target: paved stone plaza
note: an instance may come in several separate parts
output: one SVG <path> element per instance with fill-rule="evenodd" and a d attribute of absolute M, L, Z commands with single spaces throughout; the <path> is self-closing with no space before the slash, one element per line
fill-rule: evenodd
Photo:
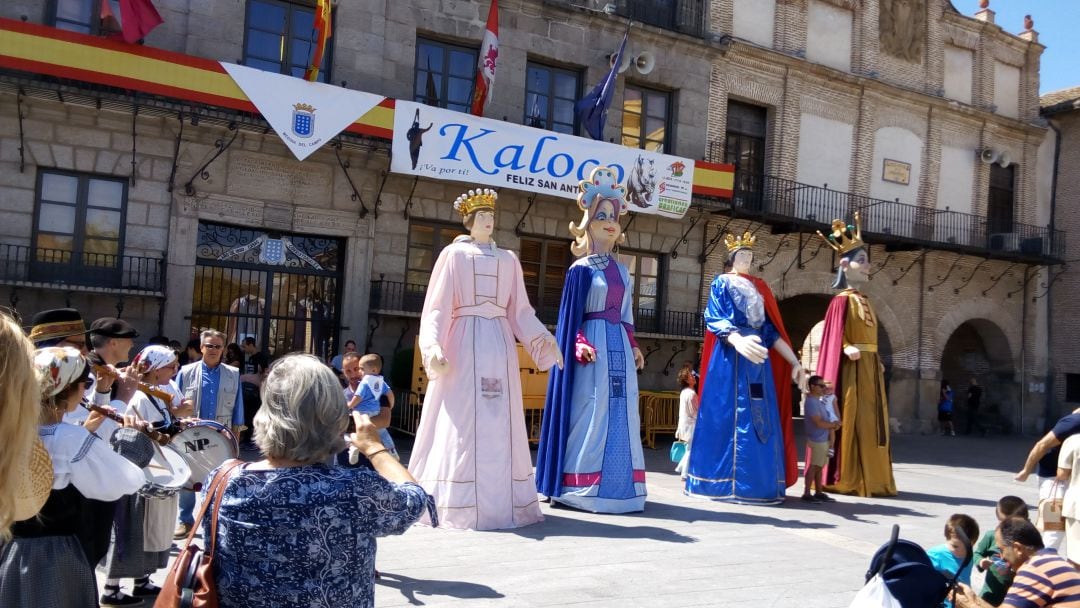
<path fill-rule="evenodd" d="M 593 607 L 736 606 L 846 608 L 861 584 L 872 554 L 888 537 L 892 523 L 901 525 L 901 536 L 927 547 L 940 542 L 945 518 L 956 511 L 972 515 L 983 528 L 995 525 L 994 504 L 999 497 L 1011 493 L 1033 501 L 1036 491 L 1034 478 L 1022 485 L 1012 481 L 1035 437 L 990 437 L 986 438 L 900 435 L 893 438 L 898 498 L 863 499 L 839 496 L 836 503 L 815 506 L 798 501 L 801 485 L 789 489 L 789 501 L 777 507 L 727 505 L 683 496 L 677 476 L 670 471 L 665 449 L 646 450 L 649 496 L 645 513 L 633 515 L 596 515 L 542 505 L 546 521 L 515 531 L 479 532 L 414 528 L 402 536 L 380 539 L 377 565 L 383 577 L 376 585 L 376 606 L 560 606 Z M 160 584 L 164 571 L 153 578 Z"/>
<path fill-rule="evenodd" d="M 466 532 L 414 528 L 403 536 L 380 541 L 377 564 L 383 575 L 376 592 L 376 606 L 474 606 L 492 604 L 508 606 L 748 606 L 846 608 L 861 584 L 872 553 L 887 540 L 892 523 L 901 525 L 901 535 L 926 547 L 942 542 L 944 518 L 957 511 L 970 514 L 984 527 L 995 525 L 995 500 L 1010 492 L 1032 501 L 1036 492 L 1035 480 L 1020 485 L 1011 480 L 1035 438 L 997 437 L 982 438 L 899 435 L 893 439 L 898 498 L 863 499 L 839 496 L 835 504 L 813 505 L 800 502 L 801 484 L 789 489 L 789 501 L 778 507 L 728 505 L 682 496 L 678 478 L 670 469 L 665 450 L 646 450 L 649 496 L 645 513 L 634 515 L 599 515 L 543 506 L 546 521 L 514 532 Z"/>

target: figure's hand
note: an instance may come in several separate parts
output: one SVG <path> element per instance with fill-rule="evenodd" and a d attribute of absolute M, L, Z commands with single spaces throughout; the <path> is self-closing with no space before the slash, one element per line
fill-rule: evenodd
<path fill-rule="evenodd" d="M 576 347 L 577 358 L 580 362 L 585 364 L 595 362 L 596 360 L 596 351 L 593 347 L 586 344 L 578 344 Z"/>
<path fill-rule="evenodd" d="M 645 360 L 643 355 L 640 349 L 635 346 L 632 350 L 635 366 L 637 370 L 642 370 L 645 365 Z"/>
<path fill-rule="evenodd" d="M 857 347 L 853 346 L 848 346 L 843 349 L 844 354 L 851 360 L 854 361 L 861 359 L 861 351 Z"/>
<path fill-rule="evenodd" d="M 1014 481 L 1019 482 L 1026 482 L 1031 472 L 1025 469 L 1026 470 L 1022 470 L 1014 476 Z"/>
<path fill-rule="evenodd" d="M 991 566 L 991 560 L 988 558 L 982 558 L 977 565 L 977 569 L 980 571 L 984 571 Z"/>
<path fill-rule="evenodd" d="M 433 345 L 430 350 L 430 365 L 433 371 L 440 374 L 446 371 L 449 367 L 449 363 L 439 345 Z"/>
<path fill-rule="evenodd" d="M 553 335 L 548 334 L 545 338 L 548 348 L 550 348 L 555 355 L 555 363 L 559 369 L 564 369 L 564 360 L 556 339 Z"/>
<path fill-rule="evenodd" d="M 114 367 L 110 365 L 105 366 L 111 372 L 99 373 L 95 373 L 95 391 L 101 393 L 106 393 L 110 392 L 113 384 L 119 373 Z"/>
<path fill-rule="evenodd" d="M 744 337 L 737 333 L 730 333 L 726 339 L 735 349 L 738 353 L 751 362 L 755 364 L 761 364 L 768 358 L 768 349 L 762 345 L 760 337 L 753 335 Z"/>
<path fill-rule="evenodd" d="M 184 418 L 192 416 L 194 413 L 194 408 L 195 404 L 193 399 L 183 399 L 180 406 L 173 411 L 174 418 Z"/>
<path fill-rule="evenodd" d="M 796 383 L 801 391 L 805 393 L 808 392 L 808 374 L 801 364 L 795 365 L 792 370 L 792 381 Z"/>
<path fill-rule="evenodd" d="M 147 426 L 146 422 L 133 415 L 123 415 L 121 426 L 127 428 L 133 428 L 140 430 Z"/>

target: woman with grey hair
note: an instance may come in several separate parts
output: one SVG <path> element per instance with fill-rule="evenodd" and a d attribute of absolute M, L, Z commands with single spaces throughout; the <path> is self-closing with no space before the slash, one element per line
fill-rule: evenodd
<path fill-rule="evenodd" d="M 374 606 L 373 584 L 376 537 L 402 533 L 421 516 L 430 498 L 380 442 L 377 430 L 368 417 L 353 413 L 357 432 L 347 439 L 369 459 L 374 469 L 333 467 L 327 463 L 346 446 L 344 438 L 349 412 L 337 379 L 332 370 L 311 355 L 293 354 L 274 362 L 262 388 L 262 406 L 254 419 L 254 440 L 266 459 L 242 467 L 228 480 L 219 510 L 215 570 L 220 607 L 271 606 Z M 204 519 L 204 535 L 210 534 L 211 519 Z"/>

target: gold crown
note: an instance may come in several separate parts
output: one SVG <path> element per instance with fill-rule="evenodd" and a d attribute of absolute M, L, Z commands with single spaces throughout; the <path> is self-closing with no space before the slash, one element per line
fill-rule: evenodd
<path fill-rule="evenodd" d="M 307 112 L 311 113 L 315 112 L 316 108 L 309 104 L 303 102 L 294 104 L 294 108 L 298 111 Z"/>
<path fill-rule="evenodd" d="M 725 245 L 729 254 L 741 248 L 752 248 L 756 241 L 756 237 L 750 231 L 745 231 L 741 237 L 736 237 L 736 235 L 729 233 L 724 238 Z"/>
<path fill-rule="evenodd" d="M 854 225 L 847 225 L 840 219 L 833 220 L 831 233 L 827 236 L 818 231 L 819 236 L 821 236 L 832 249 L 842 256 L 856 249 L 863 247 L 864 243 L 861 237 L 861 233 L 860 216 L 858 212 L 854 213 Z"/>
<path fill-rule="evenodd" d="M 498 195 L 493 189 L 483 188 L 485 189 L 470 190 L 466 193 L 458 197 L 454 203 L 454 209 L 464 216 L 465 216 L 479 209 L 485 208 L 494 211 L 496 206 L 496 200 Z"/>

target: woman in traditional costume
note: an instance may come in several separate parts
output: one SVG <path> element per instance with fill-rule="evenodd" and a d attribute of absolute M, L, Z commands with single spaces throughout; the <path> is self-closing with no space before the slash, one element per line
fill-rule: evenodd
<path fill-rule="evenodd" d="M 179 494 L 166 497 L 152 497 L 136 494 L 123 497 L 117 504 L 113 528 L 113 536 L 105 562 L 105 594 L 102 601 L 103 605 L 123 605 L 145 597 L 156 596 L 161 589 L 150 582 L 150 576 L 158 569 L 167 566 L 173 541 L 173 533 L 179 505 Z M 171 395 L 169 400 L 138 390 L 130 401 L 125 413 L 147 422 L 155 429 L 164 430 L 174 426 L 177 416 L 192 414 L 191 407 L 182 403 L 182 395 L 169 389 L 169 381 L 179 368 L 176 354 L 168 346 L 150 345 L 139 352 L 129 366 L 145 385 L 158 388 L 163 395 Z M 134 578 L 132 596 L 127 596 L 120 591 L 121 578 Z"/>
<path fill-rule="evenodd" d="M 775 504 L 784 501 L 786 487 L 796 481 L 798 476 L 791 430 L 790 387 L 792 381 L 805 387 L 805 373 L 789 345 L 774 296 L 765 282 L 749 275 L 753 257 L 754 236 L 747 231 L 739 238 L 729 234 L 725 238 L 731 270 L 714 278 L 704 316 L 708 333 L 704 353 L 701 397 L 685 488 L 685 493 L 730 502 L 756 504 Z M 783 361 L 775 362 L 768 356 L 771 348 Z M 780 368 L 774 376 L 774 365 Z"/>
<path fill-rule="evenodd" d="M 564 358 L 573 359 L 564 370 L 552 371 L 547 392 L 537 462 L 537 490 L 554 502 L 591 512 L 618 513 L 643 511 L 646 497 L 644 462 L 641 444 L 636 370 L 644 368 L 644 358 L 635 341 L 629 273 L 612 252 L 624 239 L 618 217 L 626 213 L 626 189 L 617 182 L 613 169 L 596 167 L 587 181 L 582 181 L 577 203 L 584 213 L 580 224 L 570 223 L 571 234 L 576 238 L 571 251 L 580 258 L 569 269 L 564 288 L 556 333 Z"/>
<path fill-rule="evenodd" d="M 889 419 L 882 364 L 878 352 L 878 320 L 868 298 L 857 289 L 869 280 L 869 258 L 861 236 L 858 212 L 853 226 L 836 219 L 828 236 L 821 235 L 840 257 L 834 288 L 843 290 L 833 298 L 827 311 L 816 373 L 834 385 L 842 424 L 837 434 L 835 454 L 826 465 L 824 476 L 827 489 L 838 493 L 865 496 L 893 496 L 897 494 L 891 463 Z"/>
<path fill-rule="evenodd" d="M 541 521 L 524 418 L 521 383 L 515 340 L 521 341 L 540 370 L 563 364 L 555 340 L 536 316 L 526 293 L 520 263 L 512 252 L 496 247 L 494 240 L 496 192 L 486 189 L 460 196 L 454 205 L 470 233 L 443 249 L 434 266 L 420 322 L 419 345 L 429 382 L 408 469 L 435 500 L 443 527 L 484 530 L 514 528 Z"/>
<path fill-rule="evenodd" d="M 34 352 L 34 364 L 41 381 L 42 410 L 39 434 L 51 459 L 53 470 L 52 492 L 37 517 L 16 522 L 12 530 L 14 538 L 0 547 L 0 606 L 62 606 L 66 608 L 97 608 L 98 602 L 93 565 L 88 562 L 86 541 L 93 531 L 111 526 L 111 519 L 94 519 L 95 511 L 87 508 L 88 499 L 112 501 L 138 490 L 145 482 L 143 472 L 92 433 L 103 419 L 97 414 L 91 414 L 82 426 L 62 423 L 63 415 L 79 406 L 89 381 L 89 366 L 79 351 L 70 347 L 48 347 Z M 128 417 L 124 426 L 135 426 L 134 418 Z"/>

